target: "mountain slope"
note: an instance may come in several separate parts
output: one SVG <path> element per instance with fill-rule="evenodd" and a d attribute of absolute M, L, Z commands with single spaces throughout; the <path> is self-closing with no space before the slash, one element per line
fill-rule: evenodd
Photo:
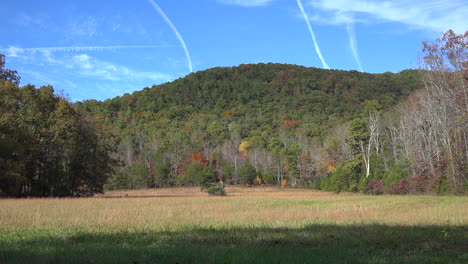
<path fill-rule="evenodd" d="M 253 166 L 263 182 L 273 183 L 288 179 L 295 184 L 299 181 L 305 182 L 332 172 L 334 167 L 354 154 L 349 152 L 346 141 L 349 132 L 348 127 L 341 132 L 340 126 L 355 118 L 362 117 L 366 109 L 386 109 L 394 105 L 422 86 L 418 71 L 408 70 L 397 73 L 370 74 L 353 71 L 327 70 L 291 65 L 271 64 L 250 64 L 233 67 L 215 68 L 191 74 L 183 78 L 102 102 L 90 100 L 75 104 L 92 114 L 104 125 L 113 127 L 122 138 L 118 153 L 123 165 L 109 182 L 108 188 L 132 188 L 182 184 L 196 184 L 198 180 L 190 166 L 195 162 L 201 162 L 213 168 L 213 174 L 233 183 L 250 182 L 255 176 L 242 175 L 244 166 Z"/>

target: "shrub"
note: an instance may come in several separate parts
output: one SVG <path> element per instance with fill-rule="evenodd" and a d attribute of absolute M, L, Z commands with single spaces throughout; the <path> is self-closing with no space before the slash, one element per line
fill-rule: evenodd
<path fill-rule="evenodd" d="M 240 180 L 242 184 L 253 184 L 255 181 L 257 174 L 255 167 L 250 164 L 247 164 L 239 169 L 238 175 Z"/>
<path fill-rule="evenodd" d="M 462 193 L 464 194 L 468 194 L 468 182 L 465 182 L 462 186 Z"/>
<path fill-rule="evenodd" d="M 161 163 L 154 165 L 154 171 L 155 185 L 158 186 L 170 186 L 174 184 L 173 179 L 173 177 L 171 173 L 171 169 L 169 165 L 162 163 Z"/>
<path fill-rule="evenodd" d="M 333 191 L 338 193 L 342 191 L 357 191 L 358 189 L 359 182 L 361 175 L 361 165 L 362 161 L 358 156 L 357 158 L 350 160 L 345 161 L 337 167 L 335 171 L 331 175 L 329 182 L 328 190 Z"/>
<path fill-rule="evenodd" d="M 402 179 L 408 177 L 409 175 L 410 170 L 411 166 L 408 160 L 403 160 L 396 164 L 390 169 L 385 177 L 385 183 L 388 189 L 388 191 L 393 192 L 392 190 L 392 186 L 401 182 Z"/>
<path fill-rule="evenodd" d="M 409 184 L 406 178 L 402 178 L 400 182 L 392 185 L 391 188 L 391 192 L 394 194 L 407 194 L 409 191 Z"/>
<path fill-rule="evenodd" d="M 198 161 L 193 161 L 188 167 L 184 177 L 180 178 L 179 183 L 186 184 L 198 184 L 202 190 L 206 190 L 210 186 L 216 182 L 215 175 L 213 169 L 205 165 Z"/>
<path fill-rule="evenodd" d="M 426 190 L 429 191 L 428 188 L 428 178 L 426 175 L 422 174 L 415 178 L 412 178 L 410 184 L 410 191 L 413 193 L 424 193 Z"/>
<path fill-rule="evenodd" d="M 234 173 L 234 166 L 231 164 L 227 162 L 223 162 L 221 165 L 221 174 L 223 179 L 228 182 L 232 182 L 233 181 Z"/>
<path fill-rule="evenodd" d="M 273 168 L 268 168 L 264 170 L 263 170 L 261 174 L 261 177 L 264 183 L 269 184 L 275 184 L 276 182 L 275 172 Z"/>
<path fill-rule="evenodd" d="M 287 179 L 283 179 L 282 184 L 281 182 L 281 187 L 285 187 L 289 184 L 288 183 Z"/>
<path fill-rule="evenodd" d="M 256 179 L 256 184 L 261 185 L 263 182 L 262 178 L 260 177 L 262 176 L 257 176 Z"/>
<path fill-rule="evenodd" d="M 212 186 L 208 188 L 208 193 L 209 195 L 218 196 L 225 196 L 226 194 L 225 189 L 218 185 L 214 185 L 216 186 Z"/>
<path fill-rule="evenodd" d="M 443 176 L 439 178 L 437 182 L 437 193 L 440 194 L 444 194 L 448 192 L 449 188 L 449 184 L 446 176 Z"/>
<path fill-rule="evenodd" d="M 385 191 L 385 187 L 384 180 L 373 179 L 369 182 L 368 191 L 369 193 L 375 195 L 380 195 L 384 193 Z"/>

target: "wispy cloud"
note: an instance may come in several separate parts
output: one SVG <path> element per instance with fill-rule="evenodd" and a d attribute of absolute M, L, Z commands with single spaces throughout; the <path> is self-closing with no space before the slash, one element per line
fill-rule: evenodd
<path fill-rule="evenodd" d="M 64 53 L 59 56 L 55 53 L 51 53 L 49 58 L 41 53 L 39 53 L 40 57 L 36 57 L 34 62 L 30 62 L 36 67 L 27 67 L 18 69 L 27 80 L 38 85 L 44 85 L 51 84 L 58 90 L 62 89 L 71 94 L 74 100 L 80 100 L 89 97 L 91 93 L 96 99 L 104 99 L 123 94 L 148 85 L 150 83 L 160 83 L 169 81 L 174 79 L 173 75 L 160 72 L 141 71 L 137 69 L 97 58 L 85 53 L 75 54 Z M 47 67 L 47 71 L 42 70 Z"/>
<path fill-rule="evenodd" d="M 44 15 L 40 15 L 32 16 L 25 13 L 19 13 L 16 17 L 16 23 L 21 26 L 28 27 L 34 26 L 39 27 L 44 27 L 45 19 L 46 21 L 46 16 Z"/>
<path fill-rule="evenodd" d="M 331 23 L 344 24 L 349 22 L 349 14 L 354 14 L 354 18 L 353 22 L 367 22 L 371 23 L 380 22 L 394 22 L 404 24 L 411 27 L 436 31 L 445 31 L 451 28 L 457 32 L 465 32 L 467 24 L 468 5 L 466 0 L 416 0 L 412 1 L 402 0 L 387 1 L 371 0 L 315 0 L 308 3 L 318 11 L 329 12 L 326 14 L 316 15 L 311 17 L 321 20 L 324 23 Z"/>
<path fill-rule="evenodd" d="M 193 72 L 192 63 L 188 49 L 184 40 L 179 32 L 175 26 L 172 22 L 160 7 L 154 0 L 148 0 L 149 2 L 171 28 L 175 34 L 183 48 L 185 52 L 188 62 L 188 64 L 190 72 Z"/>
<path fill-rule="evenodd" d="M 272 0 L 217 0 L 217 2 L 225 4 L 236 5 L 240 6 L 249 7 L 264 6 L 269 4 L 274 1 Z"/>
<path fill-rule="evenodd" d="M 72 52 L 95 51 L 107 50 L 128 49 L 133 49 L 156 48 L 166 47 L 162 45 L 151 45 L 147 46 L 141 45 L 143 46 L 78 46 L 56 47 L 44 47 L 28 48 L 24 48 L 13 46 L 6 48 L 0 48 L 0 52 L 5 52 L 7 56 L 15 57 L 22 53 L 47 52 Z"/>
<path fill-rule="evenodd" d="M 138 80 L 142 79 L 149 80 L 157 82 L 162 81 L 167 81 L 173 78 L 169 75 L 165 74 L 156 72 L 142 72 L 133 70 L 125 66 L 120 65 L 96 59 L 86 54 L 81 54 L 73 56 L 71 61 L 68 65 L 68 68 L 76 68 L 79 74 L 88 77 L 92 77 L 96 78 L 110 81 L 131 80 Z"/>
<path fill-rule="evenodd" d="M 84 17 L 74 18 L 74 20 L 66 27 L 64 27 L 68 30 L 65 32 L 70 38 L 79 37 L 93 37 L 98 31 L 98 23 L 96 18 L 89 16 L 88 17 Z"/>
<path fill-rule="evenodd" d="M 22 70 L 22 72 L 26 72 L 32 79 L 41 83 L 56 83 L 64 80 L 64 76 L 69 75 L 74 77 L 79 76 L 98 81 L 114 81 L 133 82 L 150 81 L 155 83 L 168 81 L 174 78 L 171 75 L 159 72 L 138 71 L 125 66 L 101 60 L 84 53 L 76 53 L 79 51 L 93 51 L 102 49 L 134 47 L 136 46 L 109 46 L 107 47 L 62 47 L 40 48 L 24 48 L 10 47 L 7 49 L 0 49 L 0 53 L 5 50 L 7 57 L 13 57 L 24 63 L 41 67 L 47 65 L 47 72 Z M 58 51 L 65 51 L 60 56 L 56 55 Z M 59 69 L 60 77 L 54 71 Z M 70 50 L 75 53 L 69 53 Z"/>
<path fill-rule="evenodd" d="M 358 66 L 360 71 L 363 72 L 363 68 L 361 63 L 359 53 L 358 54 L 357 42 L 354 29 L 354 24 L 352 23 L 348 24 L 347 23 L 346 27 L 349 39 L 349 45 L 353 55 L 354 59 L 356 62 Z"/>
<path fill-rule="evenodd" d="M 300 10 L 308 27 L 310 33 L 315 47 L 316 52 L 320 59 L 324 68 L 329 69 L 329 67 L 322 55 L 317 41 L 314 33 L 310 24 L 309 18 L 308 17 L 305 11 L 302 3 L 301 0 L 297 0 L 297 3 Z"/>

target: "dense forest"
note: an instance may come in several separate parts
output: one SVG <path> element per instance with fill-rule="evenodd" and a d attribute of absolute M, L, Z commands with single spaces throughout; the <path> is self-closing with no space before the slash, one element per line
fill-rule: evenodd
<path fill-rule="evenodd" d="M 468 191 L 468 119 L 468 93 L 467 33 L 461 36 L 449 31 L 432 43 L 424 43 L 423 60 L 420 70 L 407 70 L 397 73 L 370 74 L 354 71 L 328 70 L 281 64 L 247 64 L 236 67 L 220 67 L 189 74 L 184 78 L 104 101 L 89 100 L 72 104 L 54 94 L 50 85 L 37 89 L 31 85 L 20 87 L 16 73 L 2 69 L 0 117 L 0 195 L 82 195 L 106 189 L 128 189 L 182 185 L 199 185 L 203 188 L 218 184 L 277 184 L 282 186 L 307 187 L 338 192 L 349 191 L 373 194 L 438 193 L 462 193 Z"/>
<path fill-rule="evenodd" d="M 118 160 L 113 158 L 119 138 L 108 128 L 98 123 L 84 111 L 72 105 L 66 100 L 55 94 L 52 86 L 43 86 L 39 88 L 29 84 L 21 87 L 19 85 L 20 78 L 16 71 L 4 69 L 5 61 L 4 56 L 0 54 L 0 196 L 80 196 L 89 195 L 103 190 L 103 185 L 111 174 Z"/>

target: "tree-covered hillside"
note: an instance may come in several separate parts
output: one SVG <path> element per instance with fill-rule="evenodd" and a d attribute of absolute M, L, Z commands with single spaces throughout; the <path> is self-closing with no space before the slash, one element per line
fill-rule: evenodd
<path fill-rule="evenodd" d="M 337 157 L 339 151 L 333 148 L 346 148 L 329 135 L 341 133 L 348 121 L 362 116 L 370 109 L 380 110 L 391 107 L 422 86 L 419 73 L 413 69 L 398 73 L 370 74 L 353 71 L 326 70 L 299 66 L 269 63 L 241 65 L 237 67 L 215 68 L 191 74 L 173 82 L 147 88 L 137 92 L 101 102 L 90 100 L 76 104 L 88 111 L 104 124 L 113 126 L 123 138 L 118 153 L 124 165 L 109 181 L 108 188 L 134 188 L 163 186 L 177 184 L 196 184 L 200 181 L 191 167 L 202 160 L 211 170 L 212 183 L 222 178 L 231 183 L 245 183 L 260 182 L 286 184 L 285 178 L 292 185 L 309 184 L 332 173 L 344 157 Z M 254 167 L 254 173 L 249 176 L 243 175 L 249 165 Z"/>
<path fill-rule="evenodd" d="M 326 70 L 292 65 L 276 64 L 249 64 L 236 67 L 215 68 L 191 74 L 173 82 L 157 86 L 102 102 L 92 100 L 83 102 L 82 106 L 90 112 L 102 119 L 104 123 L 112 123 L 119 129 L 131 133 L 140 121 L 149 122 L 168 118 L 173 125 L 192 120 L 202 113 L 208 115 L 208 118 L 220 121 L 224 125 L 234 122 L 238 123 L 242 130 L 242 137 L 249 137 L 252 133 L 265 132 L 274 135 L 286 120 L 298 120 L 308 136 L 318 136 L 327 131 L 323 130 L 323 125 L 334 125 L 338 122 L 357 116 L 362 111 L 366 101 L 376 101 L 383 107 L 391 106 L 417 89 L 422 87 L 417 72 L 412 69 L 398 73 L 370 74 L 351 71 Z"/>
<path fill-rule="evenodd" d="M 16 71 L 4 69 L 4 56 L 0 56 L 0 196 L 15 196 L 86 195 L 102 191 L 103 187 L 111 189 L 156 187 L 178 185 L 198 185 L 212 194 L 224 194 L 224 184 L 272 184 L 310 187 L 338 192 L 355 191 L 374 194 L 389 193 L 397 194 L 431 192 L 444 193 L 468 193 L 468 31 L 462 36 L 448 30 L 440 39 L 424 43 L 420 70 L 407 70 L 397 73 L 370 74 L 353 71 L 327 70 L 280 64 L 251 64 L 234 67 L 220 67 L 194 73 L 174 81 L 104 101 L 89 100 L 72 104 L 55 94 L 52 87 L 44 86 L 37 89 L 32 85 L 19 86 L 20 79 Z"/>

